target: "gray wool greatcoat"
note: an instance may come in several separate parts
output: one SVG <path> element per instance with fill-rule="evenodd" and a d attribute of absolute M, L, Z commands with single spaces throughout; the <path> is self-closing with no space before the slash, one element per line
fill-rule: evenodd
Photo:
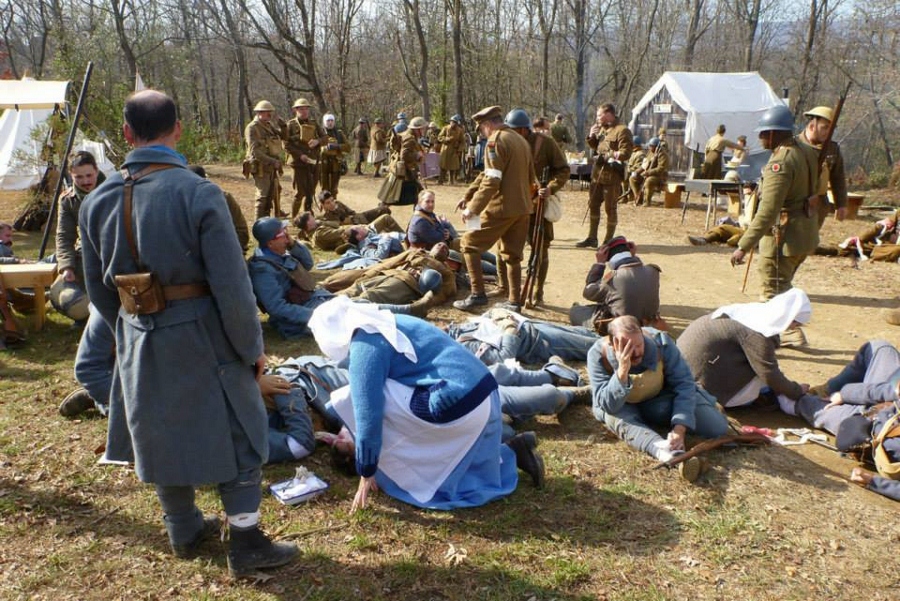
<path fill-rule="evenodd" d="M 177 486 L 227 482 L 238 476 L 234 438 L 247 437 L 261 464 L 267 459 L 267 420 L 252 366 L 264 350 L 255 300 L 239 243 L 221 191 L 217 186 L 185 169 L 182 157 L 159 146 L 134 149 L 122 164 L 133 174 L 152 162 L 178 166 L 146 175 L 134 184 L 133 204 L 135 240 L 142 263 L 157 274 L 162 286 L 208 282 L 212 295 L 169 302 L 162 312 L 134 317 L 121 310 L 114 275 L 138 272 L 126 239 L 123 221 L 123 177 L 116 173 L 84 200 L 80 213 L 85 281 L 92 302 L 116 334 L 117 372 L 111 393 L 107 459 L 128 460 L 133 445 L 136 473 L 141 480 L 164 486 Z M 240 426 L 232 429 L 230 415 L 235 415 Z"/>

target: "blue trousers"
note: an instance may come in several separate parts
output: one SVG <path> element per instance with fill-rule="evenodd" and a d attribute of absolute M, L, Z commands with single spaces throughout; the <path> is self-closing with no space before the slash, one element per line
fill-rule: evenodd
<path fill-rule="evenodd" d="M 109 399 L 116 357 L 115 352 L 115 336 L 91 304 L 89 316 L 78 346 L 74 368 L 75 378 L 87 391 L 93 400 L 98 411 L 103 415 L 107 415 L 109 408 Z"/>

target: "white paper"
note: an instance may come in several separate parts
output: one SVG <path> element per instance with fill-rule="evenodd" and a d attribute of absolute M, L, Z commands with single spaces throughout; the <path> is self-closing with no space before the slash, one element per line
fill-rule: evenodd
<path fill-rule="evenodd" d="M 481 228 L 481 222 L 480 215 L 471 215 L 465 222 L 467 230 L 471 231 L 480 230 Z"/>

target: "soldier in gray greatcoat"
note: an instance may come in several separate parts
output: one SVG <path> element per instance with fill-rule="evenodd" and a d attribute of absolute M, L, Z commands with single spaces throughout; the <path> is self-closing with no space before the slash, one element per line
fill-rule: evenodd
<path fill-rule="evenodd" d="M 258 527 L 261 473 L 268 452 L 266 415 L 254 374 L 260 374 L 266 361 L 253 293 L 226 204 L 218 187 L 186 169 L 185 158 L 173 149 L 182 132 L 173 100 L 159 91 L 147 90 L 132 95 L 125 103 L 123 134 L 134 150 L 127 155 L 121 173 L 114 175 L 85 200 L 80 212 L 85 280 L 93 303 L 116 336 L 116 372 L 111 393 L 107 459 L 129 460 L 128 440 L 133 448 L 136 475 L 143 481 L 155 485 L 173 552 L 180 557 L 191 557 L 205 539 L 220 530 L 218 517 L 204 517 L 194 502 L 194 486 L 216 483 L 226 512 L 230 533 L 228 564 L 233 577 L 253 575 L 258 568 L 282 566 L 298 554 L 295 544 L 272 543 Z M 128 313 L 121 305 L 115 277 L 144 271 L 155 273 L 166 300 L 162 308 L 150 314 Z M 124 173 L 134 181 L 131 224 L 123 220 L 125 188 Z M 133 230 L 134 248 L 128 243 L 126 226 Z"/>

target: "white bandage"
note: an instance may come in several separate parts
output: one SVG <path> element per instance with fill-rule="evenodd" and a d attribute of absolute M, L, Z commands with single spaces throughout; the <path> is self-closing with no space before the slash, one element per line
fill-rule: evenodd
<path fill-rule="evenodd" d="M 500 180 L 502 180 L 502 171 L 495 169 L 484 169 L 484 177 Z"/>

